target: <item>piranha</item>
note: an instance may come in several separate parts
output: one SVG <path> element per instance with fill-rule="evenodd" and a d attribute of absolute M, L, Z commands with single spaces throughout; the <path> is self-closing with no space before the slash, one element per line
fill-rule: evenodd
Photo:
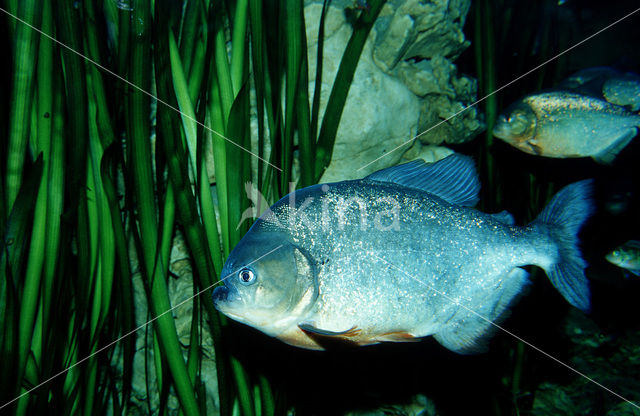
<path fill-rule="evenodd" d="M 604 83 L 609 79 L 616 78 L 624 74 L 623 73 L 613 68 L 605 66 L 599 66 L 597 67 L 592 67 L 580 70 L 572 74 L 558 84 L 558 89 L 567 89 L 580 94 L 593 96 L 599 98 L 603 98 L 602 92 Z"/>
<path fill-rule="evenodd" d="M 617 266 L 625 269 L 637 276 L 640 276 L 640 241 L 634 240 L 630 240 L 615 249 L 606 255 L 605 258 L 611 263 Z"/>
<path fill-rule="evenodd" d="M 559 88 L 572 90 L 577 93 L 588 95 L 604 99 L 610 103 L 625 107 L 634 112 L 640 110 L 640 75 L 632 72 L 622 72 L 610 67 L 594 67 L 581 70 L 568 77 L 559 84 Z"/>
<path fill-rule="evenodd" d="M 621 107 L 597 98 L 566 91 L 554 91 L 529 95 L 515 103 L 499 116 L 493 131 L 494 135 L 522 151 L 531 154 L 556 158 L 591 157 L 599 163 L 611 163 L 619 152 L 636 136 L 640 122 L 640 116 Z"/>
<path fill-rule="evenodd" d="M 640 110 L 640 75 L 632 73 L 628 73 L 620 76 L 611 78 L 605 81 L 602 91 L 604 97 L 607 101 L 617 105 L 624 106 L 632 111 L 636 111 Z"/>
<path fill-rule="evenodd" d="M 378 171 L 362 179 L 310 186 L 293 192 L 276 203 L 258 219 L 231 253 L 223 268 L 224 285 L 216 288 L 212 296 L 216 308 L 227 316 L 292 345 L 309 349 L 323 349 L 335 342 L 359 345 L 414 341 L 431 335 L 446 348 L 461 354 L 484 351 L 496 323 L 505 317 L 510 307 L 528 285 L 528 273 L 521 266 L 536 265 L 544 269 L 553 284 L 569 303 L 586 312 L 590 307 L 588 282 L 584 274 L 585 263 L 579 253 L 577 232 L 592 211 L 591 180 L 576 182 L 559 191 L 535 221 L 526 226 L 516 226 L 510 213 L 487 214 L 474 209 L 480 187 L 473 161 L 467 156 L 453 154 L 433 164 L 416 161 Z"/>

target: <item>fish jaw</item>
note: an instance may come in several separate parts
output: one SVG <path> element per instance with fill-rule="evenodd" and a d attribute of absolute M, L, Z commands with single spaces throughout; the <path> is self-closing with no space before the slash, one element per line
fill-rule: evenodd
<path fill-rule="evenodd" d="M 245 308 L 243 300 L 232 287 L 225 285 L 216 288 L 212 294 L 212 298 L 214 306 L 219 312 L 237 321 L 253 326 L 253 325 L 246 320 L 241 313 Z"/>
<path fill-rule="evenodd" d="M 227 310 L 231 310 L 234 308 L 230 305 L 237 305 L 241 300 L 237 295 L 233 289 L 226 285 L 223 285 L 218 287 L 213 291 L 212 298 L 214 306 L 218 310 L 223 313 Z"/>
<path fill-rule="evenodd" d="M 269 317 L 265 317 L 259 311 L 253 310 L 249 312 L 248 307 L 243 299 L 232 286 L 223 285 L 215 289 L 212 296 L 214 307 L 220 312 L 232 319 L 247 325 L 261 329 L 265 323 L 269 323 Z"/>
<path fill-rule="evenodd" d="M 297 328 L 295 324 L 295 319 L 290 318 L 280 319 L 274 319 L 274 314 L 268 310 L 249 310 L 246 305 L 240 305 L 214 300 L 214 305 L 219 312 L 236 321 L 255 328 L 259 330 L 267 335 L 278 338 L 282 333 L 286 333 L 292 328 Z"/>

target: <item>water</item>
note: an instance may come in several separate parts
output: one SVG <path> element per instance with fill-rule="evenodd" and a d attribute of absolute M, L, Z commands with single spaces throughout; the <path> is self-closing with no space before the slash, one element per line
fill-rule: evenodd
<path fill-rule="evenodd" d="M 640 11 L 572 49 L 577 44 L 637 9 L 635 1 L 549 0 L 530 2 L 499 0 L 416 2 L 408 15 L 401 0 L 388 1 L 378 18 L 376 43 L 365 46 L 344 108 L 339 129 L 328 122 L 323 131 L 338 130 L 315 143 L 312 126 L 321 127 L 332 84 L 353 27 L 360 28 L 379 10 L 377 1 L 334 1 L 326 20 L 322 91 L 317 117 L 312 104 L 316 74 L 317 28 L 322 6 L 304 1 L 307 30 L 295 22 L 295 9 L 281 14 L 263 2 L 263 15 L 246 23 L 247 34 L 262 22 L 265 66 L 250 56 L 256 49 L 239 30 L 243 7 L 200 9 L 204 2 L 156 2 L 152 5 L 108 0 L 99 4 L 74 2 L 34 9 L 5 10 L 0 36 L 7 45 L 0 89 L 0 125 L 5 133 L 0 150 L 2 181 L 0 227 L 4 232 L 0 282 L 0 387 L 0 414 L 82 413 L 87 414 L 158 414 L 160 407 L 175 415 L 182 402 L 184 414 L 231 414 L 236 396 L 245 414 L 541 415 L 640 414 L 640 328 L 637 308 L 640 280 L 607 262 L 604 254 L 628 240 L 640 238 L 640 170 L 637 165 L 640 149 L 637 136 L 609 166 L 587 159 L 549 159 L 526 154 L 485 134 L 492 117 L 522 96 L 553 87 L 578 70 L 601 65 L 640 74 Z M 339 346 L 324 352 L 298 350 L 241 324 L 231 323 L 218 332 L 208 290 L 194 304 L 190 298 L 225 276 L 217 275 L 225 256 L 248 228 L 249 220 L 237 225 L 250 203 L 244 184 L 250 181 L 269 204 L 278 199 L 293 181 L 305 186 L 330 173 L 332 180 L 354 178 L 418 155 L 433 158 L 446 151 L 432 146 L 443 145 L 477 160 L 482 186 L 480 209 L 487 212 L 510 211 L 521 225 L 533 219 L 556 190 L 571 182 L 594 177 L 597 212 L 580 234 L 594 308 L 588 316 L 568 306 L 541 271 L 532 267 L 533 285 L 497 332 L 486 354 L 463 356 L 448 351 L 433 340 L 355 348 Z M 309 49 L 309 122 L 301 108 L 300 85 L 288 89 L 294 72 L 285 70 L 294 32 L 306 36 Z M 13 14 L 105 67 L 100 69 L 22 24 Z M 184 123 L 192 118 L 201 122 L 196 138 L 205 145 L 191 150 Z M 190 353 L 198 371 L 189 374 L 180 355 Z M 149 303 L 158 315 L 170 305 L 175 308 L 150 325 Z M 189 154 L 205 153 L 206 168 L 187 159 Z M 324 173 L 323 157 L 333 150 L 334 164 Z M 170 55 L 169 34 L 174 34 L 179 53 Z M 128 80 L 154 97 L 139 92 L 113 74 Z M 236 387 L 241 367 L 248 385 Z M 161 366 L 164 374 L 161 387 L 155 372 Z M 123 397 L 123 387 L 130 384 L 133 393 Z M 189 185 L 195 173 L 199 176 L 198 187 Z"/>

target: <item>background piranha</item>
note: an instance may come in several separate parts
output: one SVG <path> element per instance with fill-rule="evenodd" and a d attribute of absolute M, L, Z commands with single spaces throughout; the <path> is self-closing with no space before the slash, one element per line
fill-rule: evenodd
<path fill-rule="evenodd" d="M 632 72 L 622 72 L 610 67 L 603 66 L 583 69 L 569 76 L 559 84 L 559 88 L 571 90 L 578 93 L 604 99 L 613 104 L 625 107 L 634 112 L 640 110 L 640 75 Z"/>
<path fill-rule="evenodd" d="M 615 249 L 606 255 L 606 259 L 611 263 L 619 267 L 626 269 L 637 276 L 640 276 L 640 241 L 634 240 L 630 240 Z"/>
<path fill-rule="evenodd" d="M 602 163 L 611 163 L 619 152 L 636 136 L 640 120 L 640 116 L 604 100 L 567 91 L 553 91 L 529 95 L 515 103 L 499 116 L 493 131 L 494 135 L 522 151 L 531 154 L 556 158 L 591 157 Z"/>
<path fill-rule="evenodd" d="M 323 349 L 327 341 L 339 339 L 358 345 L 410 341 L 431 335 L 446 348 L 461 353 L 470 353 L 482 350 L 493 331 L 493 322 L 501 319 L 528 282 L 528 273 L 520 266 L 537 265 L 544 269 L 553 284 L 571 304 L 584 311 L 589 309 L 589 289 L 584 273 L 585 264 L 577 247 L 577 232 L 591 212 L 591 181 L 580 181 L 559 191 L 537 219 L 525 227 L 518 227 L 509 213 L 487 214 L 471 208 L 478 200 L 479 182 L 471 159 L 457 153 L 431 165 L 416 161 L 376 172 L 363 179 L 313 186 L 296 191 L 278 202 L 256 222 L 230 255 L 223 269 L 225 284 L 214 291 L 213 300 L 217 309 L 231 318 L 252 326 L 291 345 L 312 349 Z"/>

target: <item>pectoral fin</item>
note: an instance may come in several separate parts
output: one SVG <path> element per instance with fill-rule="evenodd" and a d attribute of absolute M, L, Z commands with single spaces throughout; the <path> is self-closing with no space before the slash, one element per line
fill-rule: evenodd
<path fill-rule="evenodd" d="M 298 325 L 301 330 L 305 332 L 324 336 L 333 337 L 353 337 L 359 334 L 360 330 L 355 326 L 345 331 L 339 331 L 339 332 L 321 329 L 314 326 L 314 325 L 307 323 L 303 323 Z"/>

